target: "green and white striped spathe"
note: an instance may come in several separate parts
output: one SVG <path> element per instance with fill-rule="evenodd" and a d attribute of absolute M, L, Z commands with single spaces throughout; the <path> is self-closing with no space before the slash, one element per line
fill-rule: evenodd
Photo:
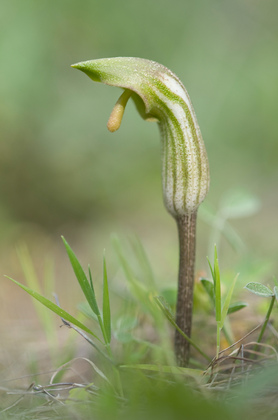
<path fill-rule="evenodd" d="M 158 122 L 162 140 L 162 176 L 164 200 L 167 210 L 176 218 L 196 211 L 198 207 L 205 197 L 209 188 L 209 171 L 207 155 L 194 110 L 187 92 L 183 85 L 175 74 L 165 67 L 155 62 L 138 58 L 117 57 L 83 62 L 73 65 L 73 67 L 81 70 L 87 74 L 92 80 L 101 82 L 113 86 L 117 86 L 129 91 L 142 117 L 147 120 L 154 120 Z"/>

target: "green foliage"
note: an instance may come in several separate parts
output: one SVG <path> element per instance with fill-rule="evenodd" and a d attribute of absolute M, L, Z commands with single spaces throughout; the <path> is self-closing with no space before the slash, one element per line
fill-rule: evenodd
<path fill-rule="evenodd" d="M 114 94 L 108 89 L 101 94 L 97 103 L 85 96 L 64 64 L 85 56 L 109 56 L 129 53 L 131 44 L 136 56 L 152 57 L 172 66 L 174 59 L 175 71 L 181 76 L 186 75 L 189 92 L 193 94 L 200 119 L 206 131 L 214 180 L 211 202 L 213 208 L 225 185 L 247 184 L 264 198 L 264 210 L 256 216 L 256 230 L 242 225 L 243 241 L 238 234 L 238 217 L 248 210 L 249 204 L 239 210 L 235 200 L 233 215 L 226 212 L 218 214 L 206 204 L 199 209 L 200 216 L 208 219 L 213 229 L 210 242 L 217 245 L 222 264 L 225 257 L 219 242 L 224 236 L 241 257 L 240 277 L 260 281 L 271 270 L 265 258 L 277 261 L 277 232 L 268 226 L 275 226 L 278 212 L 273 208 L 276 180 L 278 144 L 275 134 L 277 117 L 277 2 L 222 2 L 217 9 L 209 2 L 165 2 L 159 9 L 156 2 L 102 2 L 82 1 L 53 2 L 3 0 L 1 7 L 1 25 L 4 36 L 1 44 L 2 72 L 0 87 L 2 101 L 1 114 L 0 193 L 1 197 L 0 220 L 3 257 L 8 244 L 22 233 L 22 227 L 37 238 L 37 225 L 50 232 L 62 226 L 91 221 L 94 230 L 108 225 L 112 207 L 122 223 L 130 212 L 138 212 L 138 205 L 133 198 L 135 188 L 140 208 L 139 232 L 143 218 L 148 217 L 150 230 L 144 237 L 158 237 L 157 245 L 166 234 L 155 223 L 160 193 L 155 191 L 159 162 L 157 142 L 150 142 L 145 131 L 153 129 L 153 136 L 157 137 L 156 129 L 139 123 L 136 133 L 132 128 L 137 116 L 132 109 L 118 141 L 104 139 L 105 132 L 95 126 L 92 134 L 92 113 L 96 120 L 106 120 L 106 104 Z M 92 394 L 91 387 L 72 390 L 67 404 L 55 400 L 51 390 L 40 394 L 24 392 L 24 405 L 0 414 L 2 419 L 27 420 L 72 418 L 117 420 L 182 419 L 270 419 L 278 418 L 275 403 L 278 376 L 276 367 L 272 366 L 257 375 L 248 375 L 248 382 L 241 378 L 242 386 L 229 390 L 227 406 L 222 388 L 212 400 L 207 387 L 191 392 L 185 379 L 179 382 L 172 376 L 154 376 L 130 369 L 130 375 L 124 374 L 125 400 L 121 400 L 115 392 Z M 112 315 L 112 330 L 126 339 L 124 361 L 136 353 L 143 364 L 146 353 L 156 341 L 156 330 L 150 330 L 150 318 L 155 323 L 149 303 L 152 299 L 145 289 L 138 298 L 141 283 L 149 290 L 142 277 L 137 277 L 137 289 L 130 283 L 130 295 L 122 298 L 122 310 Z M 27 286 L 48 297 L 52 288 L 50 280 L 41 287 L 37 284 Z M 256 260 L 241 252 L 256 239 Z M 170 296 L 153 286 L 157 294 L 163 295 L 173 310 L 174 293 Z M 92 323 L 99 319 L 86 301 L 86 309 Z M 134 336 L 139 337 L 147 333 L 149 344 L 134 342 Z M 44 326 L 43 311 L 37 305 L 37 314 Z M 207 346 L 206 335 L 198 331 L 201 341 Z M 244 307 L 233 302 L 229 307 L 228 314 L 236 307 Z M 260 230 L 268 234 L 259 241 Z M 99 158 L 105 148 L 105 162 Z M 166 22 L 168 31 L 160 31 Z M 131 161 L 130 155 L 142 157 Z M 92 277 L 89 273 L 90 286 L 93 290 Z M 277 300 L 277 283 L 273 290 Z M 17 364 L 14 359 L 8 370 Z M 207 285 L 213 292 L 213 282 Z M 140 176 L 140 189 L 136 181 Z M 143 330 L 144 321 L 149 328 Z M 219 207 L 228 203 L 222 200 Z M 109 174 L 109 183 L 104 181 Z M 142 21 L 146 30 L 142 32 Z"/>
<path fill-rule="evenodd" d="M 209 398 L 209 408 L 207 407 L 207 396 L 203 398 L 202 393 L 210 384 L 212 372 L 210 368 L 206 369 L 195 360 L 191 360 L 193 368 L 180 368 L 175 365 L 162 333 L 165 329 L 164 317 L 178 330 L 171 307 L 163 297 L 155 294 L 159 289 L 156 285 L 145 253 L 138 239 L 129 241 L 134 258 L 141 270 L 141 275 L 136 272 L 119 239 L 114 237 L 113 241 L 117 255 L 129 286 L 130 295 L 128 299 L 131 304 L 126 310 L 111 319 L 111 313 L 107 270 L 105 256 L 103 260 L 103 288 L 102 311 L 98 306 L 94 288 L 93 278 L 90 267 L 88 280 L 76 256 L 66 241 L 64 241 L 69 258 L 79 284 L 94 304 L 89 304 L 88 300 L 80 305 L 80 309 L 94 323 L 98 324 L 103 335 L 105 355 L 89 337 L 97 338 L 95 332 L 40 294 L 14 280 L 10 279 L 49 309 L 61 317 L 66 325 L 70 325 L 104 356 L 97 364 L 91 360 L 82 358 L 91 367 L 95 374 L 94 384 L 83 385 L 77 384 L 70 390 L 65 402 L 61 407 L 55 405 L 55 415 L 63 416 L 70 415 L 80 416 L 85 419 L 95 415 L 100 419 L 111 418 L 120 419 L 140 416 L 144 411 L 144 418 L 164 418 L 184 416 L 183 404 L 186 400 L 186 413 L 193 419 L 210 413 L 217 419 L 222 417 L 234 419 L 232 412 L 224 402 L 218 403 Z M 231 303 L 234 288 L 238 275 L 234 279 L 223 298 L 221 292 L 221 276 L 216 248 L 213 265 L 209 262 L 213 281 L 202 278 L 200 284 L 217 313 L 217 357 L 219 353 L 220 333 L 222 329 L 225 334 L 225 321 L 228 315 L 245 307 L 246 303 L 240 301 Z M 271 302 L 257 342 L 261 341 L 277 295 L 277 287 L 275 279 L 274 291 L 261 284 L 249 282 L 247 289 L 262 297 L 271 297 Z M 156 343 L 147 342 L 136 337 L 136 331 L 141 322 L 137 312 L 144 309 L 149 324 L 150 318 L 157 331 Z M 111 351 L 110 342 L 112 335 L 123 348 L 124 352 L 120 363 L 117 355 Z M 62 376 L 77 359 L 73 359 L 61 366 L 53 376 L 52 381 Z M 212 359 L 191 339 L 186 337 L 198 353 L 208 362 Z M 234 388 L 239 407 L 246 409 L 240 389 Z M 251 398 L 251 394 L 245 391 L 245 398 Z M 52 416 L 52 413 L 48 407 L 45 412 Z M 252 390 L 258 386 L 254 381 Z M 198 398 L 195 402 L 195 395 L 197 390 Z M 168 360 L 164 355 L 169 351 Z M 23 411 L 26 418 L 29 412 Z M 202 347 L 206 341 L 201 339 Z M 176 398 L 172 395 L 173 388 Z M 151 348 L 153 353 L 147 353 Z M 155 404 L 159 399 L 160 405 Z M 124 296 L 123 302 L 128 298 Z M 169 399 L 164 396 L 171 395 Z M 135 411 L 139 410 L 140 415 Z"/>
<path fill-rule="evenodd" d="M 181 335 L 199 352 L 202 356 L 208 360 L 210 360 L 210 357 L 203 352 L 195 342 L 182 331 L 176 323 L 170 307 L 162 296 L 156 296 L 155 299 L 158 305 L 168 320 Z"/>
<path fill-rule="evenodd" d="M 239 274 L 237 274 L 237 275 L 234 279 L 226 296 L 224 303 L 222 307 L 221 315 L 221 319 L 220 328 L 222 329 L 224 325 L 225 320 L 228 313 L 229 312 L 230 304 L 232 297 L 235 285 Z M 235 310 L 234 311 L 235 313 Z"/>
<path fill-rule="evenodd" d="M 87 301 L 96 315 L 97 315 L 101 314 L 99 312 L 93 287 L 90 287 L 90 284 L 77 258 L 72 250 L 64 238 L 62 237 L 67 253 L 71 263 L 73 269 L 80 286 L 85 296 Z M 91 280 L 91 285 L 92 285 L 92 281 Z"/>
<path fill-rule="evenodd" d="M 274 287 L 274 291 L 262 284 L 257 282 L 249 282 L 245 287 L 247 290 L 253 293 L 258 296 L 267 298 L 271 297 L 271 299 L 269 307 L 260 331 L 259 336 L 257 340 L 257 344 L 261 342 L 265 331 L 267 326 L 274 306 L 275 300 L 276 298 L 277 300 L 277 288 L 276 284 Z M 275 277 L 274 279 L 274 283 L 277 284 L 277 281 Z M 258 346 L 256 344 L 255 348 L 255 352 L 256 351 Z"/>
<path fill-rule="evenodd" d="M 273 296 L 273 292 L 267 287 L 264 285 L 260 283 L 254 282 L 249 282 L 245 287 L 247 290 L 259 296 L 264 297 L 271 297 Z"/>
<path fill-rule="evenodd" d="M 249 305 L 245 302 L 243 302 L 239 301 L 241 302 L 237 302 L 230 304 L 230 305 L 228 309 L 228 313 L 227 313 L 228 315 L 239 311 L 239 310 L 243 309 Z"/>
<path fill-rule="evenodd" d="M 58 315 L 64 320 L 69 322 L 75 325 L 84 331 L 88 333 L 94 337 L 99 341 L 101 341 L 93 332 L 74 317 L 49 300 L 33 290 L 15 280 L 10 277 L 6 276 L 9 279 L 19 286 L 31 296 L 47 308 Z"/>
<path fill-rule="evenodd" d="M 25 244 L 20 244 L 17 248 L 17 253 L 27 286 L 32 290 L 37 290 L 41 295 L 44 294 L 48 297 L 54 289 L 54 285 L 53 266 L 52 262 L 49 258 L 45 262 L 43 285 L 41 286 L 37 275 L 35 269 L 34 265 L 27 247 Z M 45 310 L 38 300 L 34 299 L 33 301 L 36 312 L 46 336 L 48 344 L 51 354 L 52 361 L 56 360 L 55 359 L 55 355 L 54 348 L 57 347 L 57 336 L 54 332 L 54 321 L 49 312 Z"/>
<path fill-rule="evenodd" d="M 246 251 L 246 246 L 241 237 L 231 222 L 235 220 L 251 216 L 257 213 L 261 209 L 261 204 L 258 198 L 247 191 L 240 189 L 235 189 L 233 190 L 229 190 L 224 193 L 216 211 L 207 203 L 201 206 L 199 214 L 202 219 L 211 226 L 211 231 L 209 245 L 209 252 L 214 243 L 219 249 L 222 237 L 222 236 L 226 239 L 233 249 L 239 253 Z"/>
<path fill-rule="evenodd" d="M 105 257 L 103 257 L 103 321 L 105 333 L 105 341 L 110 344 L 111 338 L 111 317 L 110 308 L 109 293 L 108 286 L 107 273 Z"/>
<path fill-rule="evenodd" d="M 215 312 L 215 316 L 217 327 L 217 344 L 216 357 L 218 357 L 220 349 L 220 333 L 224 326 L 225 321 L 228 314 L 235 312 L 245 307 L 245 304 L 236 304 L 231 305 L 231 301 L 233 294 L 234 289 L 238 276 L 235 277 L 227 293 L 224 301 L 222 300 L 221 289 L 221 281 L 220 274 L 219 265 L 216 246 L 215 245 L 214 260 L 214 264 L 213 268 L 211 263 L 208 258 L 208 262 L 212 277 L 213 283 L 206 279 L 201 279 L 201 283 L 209 297 L 214 306 Z M 229 336 L 228 330 L 225 329 L 224 332 L 229 341 L 232 341 Z"/>

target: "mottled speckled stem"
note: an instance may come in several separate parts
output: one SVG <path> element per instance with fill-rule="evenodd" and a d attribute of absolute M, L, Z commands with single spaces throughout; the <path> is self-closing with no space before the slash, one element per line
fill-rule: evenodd
<path fill-rule="evenodd" d="M 178 291 L 176 317 L 176 323 L 185 334 L 190 337 L 191 333 L 192 318 L 193 300 L 194 272 L 195 259 L 196 227 L 196 222 L 197 210 L 196 212 L 182 216 L 177 218 L 177 222 L 179 238 L 180 253 L 179 262 Z M 190 353 L 190 343 L 176 330 L 175 337 L 175 353 L 179 366 L 184 366 L 188 365 Z"/>

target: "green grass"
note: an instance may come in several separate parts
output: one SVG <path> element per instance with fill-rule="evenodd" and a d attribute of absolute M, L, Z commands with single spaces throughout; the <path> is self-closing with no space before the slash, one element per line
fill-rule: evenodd
<path fill-rule="evenodd" d="M 260 380 L 265 382 L 265 390 L 276 390 L 276 351 L 273 345 L 273 337 L 266 333 L 277 295 L 277 282 L 274 278 L 274 291 L 262 284 L 253 281 L 246 285 L 246 289 L 270 301 L 264 320 L 256 330 L 257 338 L 254 343 L 248 344 L 249 335 L 227 349 L 221 347 L 221 330 L 226 338 L 231 327 L 229 321 L 230 315 L 247 307 L 245 302 L 232 301 L 237 275 L 223 296 L 221 290 L 221 275 L 216 247 L 213 265 L 209 262 L 212 280 L 201 278 L 202 289 L 197 289 L 197 294 L 207 301 L 207 318 L 214 319 L 215 346 L 207 346 L 207 339 L 212 331 L 201 330 L 198 342 L 190 339 L 193 350 L 189 368 L 176 367 L 172 346 L 173 329 L 177 328 L 170 303 L 160 294 L 164 290 L 156 282 L 146 253 L 138 238 L 132 238 L 129 242 L 131 254 L 127 252 L 126 246 L 115 235 L 112 240 L 116 254 L 126 282 L 126 290 L 119 295 L 112 285 L 104 256 L 103 260 L 102 299 L 95 294 L 94 275 L 89 267 L 87 276 L 70 245 L 63 239 L 70 263 L 85 300 L 80 306 L 84 321 L 62 309 L 57 298 L 55 303 L 44 297 L 26 248 L 21 248 L 19 255 L 25 275 L 29 277 L 28 284 L 39 291 L 10 279 L 34 298 L 41 306 L 36 306 L 42 325 L 50 325 L 42 306 L 57 314 L 66 326 L 75 330 L 92 348 L 91 358 L 71 358 L 58 366 L 51 379 L 43 385 L 32 384 L 28 390 L 14 389 L 13 403 L 1 406 L 1 418 L 29 419 L 50 418 L 89 418 L 93 415 L 100 419 L 119 418 L 149 419 L 188 418 L 192 419 L 215 418 L 237 419 L 239 414 L 245 413 L 246 418 L 257 418 L 266 400 L 270 409 L 263 414 L 268 418 L 278 412 L 278 406 L 268 401 L 269 394 L 259 387 Z M 81 376 L 69 384 L 66 379 L 67 370 L 79 363 L 85 363 L 92 379 L 86 382 Z M 144 336 L 149 328 L 152 332 L 150 337 Z M 121 300 L 115 309 L 114 300 Z M 45 327 L 45 334 L 49 335 L 49 327 Z M 53 323 L 50 330 L 56 328 Z"/>

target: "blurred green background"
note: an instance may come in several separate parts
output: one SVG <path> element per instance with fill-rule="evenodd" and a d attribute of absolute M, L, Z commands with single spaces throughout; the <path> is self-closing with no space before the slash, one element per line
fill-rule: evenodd
<path fill-rule="evenodd" d="M 261 204 L 248 213 L 249 217 L 233 219 L 231 225 L 245 242 L 245 249 L 235 250 L 223 238 L 219 252 L 223 267 L 234 274 L 241 270 L 243 285 L 250 281 L 268 281 L 277 269 L 278 151 L 278 49 L 277 0 L 236 0 L 232 1 L 206 0 L 135 0 L 1 0 L 0 7 L 0 226 L 1 273 L 23 280 L 15 249 L 20 240 L 27 243 L 39 274 L 43 271 L 44 257 L 54 258 L 57 289 L 63 302 L 80 300 L 60 238 L 62 233 L 78 254 L 82 263 L 91 262 L 96 277 L 101 274 L 101 259 L 103 248 L 108 248 L 107 261 L 113 260 L 109 234 L 115 231 L 123 236 L 135 232 L 142 240 L 151 259 L 156 277 L 166 283 L 175 283 L 177 268 L 177 236 L 174 222 L 163 207 L 160 174 L 160 152 L 159 135 L 156 124 L 142 121 L 132 103 L 128 105 L 121 129 L 113 135 L 106 130 L 106 122 L 121 90 L 97 84 L 69 66 L 75 62 L 111 56 L 136 56 L 158 61 L 173 70 L 184 83 L 192 99 L 207 149 L 211 171 L 211 190 L 204 205 L 216 214 L 224 194 L 237 189 Z M 1 315 L 17 321 L 31 313 L 30 300 L 4 279 L 1 296 Z M 197 270 L 207 270 L 206 256 L 210 251 L 215 234 L 205 214 L 201 214 L 198 227 Z M 110 270 L 113 275 L 117 270 L 115 264 Z"/>

